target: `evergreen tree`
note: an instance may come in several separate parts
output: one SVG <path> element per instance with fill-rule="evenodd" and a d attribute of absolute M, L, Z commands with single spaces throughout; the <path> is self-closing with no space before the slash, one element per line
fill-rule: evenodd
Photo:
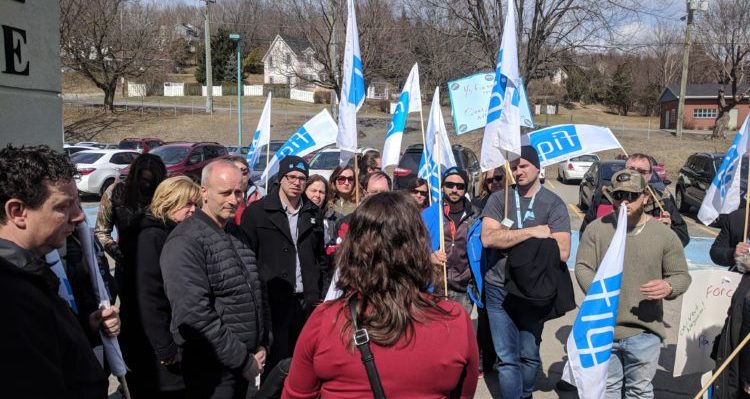
<path fill-rule="evenodd" d="M 237 61 L 236 52 L 232 52 L 228 59 L 227 58 L 224 71 L 225 77 L 224 82 L 230 82 L 237 83 Z"/>
<path fill-rule="evenodd" d="M 229 37 L 229 32 L 223 28 L 219 28 L 216 34 L 212 35 L 211 40 L 211 62 L 213 70 L 213 83 L 216 85 L 225 80 L 226 74 L 225 70 L 227 63 L 227 59 L 235 53 L 235 43 Z M 202 84 L 206 83 L 205 74 L 205 48 L 202 44 L 198 50 L 198 63 L 195 75 L 197 81 Z"/>
<path fill-rule="evenodd" d="M 618 65 L 607 90 L 606 103 L 616 111 L 620 115 L 627 116 L 628 112 L 633 101 L 633 83 L 632 68 L 630 60 Z"/>

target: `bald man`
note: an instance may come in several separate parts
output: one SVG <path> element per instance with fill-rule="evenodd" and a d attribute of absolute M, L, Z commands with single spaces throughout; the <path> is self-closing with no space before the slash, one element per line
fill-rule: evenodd
<path fill-rule="evenodd" d="M 262 372 L 265 361 L 270 320 L 264 288 L 260 281 L 254 252 L 234 235 L 238 228 L 231 221 L 243 196 L 243 179 L 240 169 L 228 160 L 216 160 L 204 168 L 201 181 L 202 208 L 194 216 L 179 224 L 168 237 L 160 258 L 166 293 L 172 307 L 172 332 L 176 342 L 182 349 L 182 365 L 188 398 L 244 398 L 252 381 Z"/>

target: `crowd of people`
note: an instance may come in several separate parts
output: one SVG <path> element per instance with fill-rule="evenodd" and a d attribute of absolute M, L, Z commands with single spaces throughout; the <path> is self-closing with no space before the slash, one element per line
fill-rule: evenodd
<path fill-rule="evenodd" d="M 616 230 L 618 208 L 626 207 L 628 220 L 624 269 L 607 384 L 607 398 L 649 398 L 665 332 L 662 301 L 678 298 L 691 284 L 683 249 L 690 238 L 667 190 L 655 180 L 647 155 L 633 153 L 595 204 L 582 229 L 576 260 L 571 258 L 571 221 L 564 201 L 540 183 L 540 159 L 534 147 L 525 146 L 510 167 L 486 171 L 477 183 L 462 169 L 450 168 L 441 175 L 442 203 L 431 203 L 429 182 L 416 178 L 400 191 L 393 191 L 391 177 L 380 169 L 379 153 L 373 151 L 334 171 L 329 179 L 309 173 L 308 163 L 295 155 L 282 158 L 274 184 L 265 191 L 251 183 L 247 162 L 241 157 L 217 160 L 204 167 L 199 185 L 186 177 L 168 177 L 161 159 L 145 153 L 135 159 L 125 180 L 112 185 L 102 197 L 95 227 L 100 272 L 115 306 L 100 309 L 76 227 L 85 221 L 75 184 L 76 169 L 65 156 L 44 146 L 0 149 L 0 302 L 0 316 L 13 324 L 0 332 L 0 375 L 4 376 L 3 392 L 11 397 L 106 398 L 108 370 L 100 352 L 101 336 L 117 336 L 128 368 L 127 382 L 131 398 L 297 398 L 390 397 L 407 398 L 473 398 L 480 373 L 496 372 L 501 399 L 531 398 L 541 364 L 540 347 L 545 323 L 575 309 L 573 283 L 566 263 L 573 262 L 578 285 L 586 293 Z M 744 212 L 721 216 L 722 231 L 710 253 L 715 263 L 750 270 L 750 246 L 743 241 Z M 725 357 L 750 328 L 750 280 L 743 278 L 717 349 L 717 360 Z M 719 386 L 728 399 L 750 392 L 750 351 L 744 351 Z M 470 200 L 467 193 L 473 184 L 481 185 L 480 195 Z M 599 216 L 596 209 L 605 199 L 613 208 Z M 104 252 L 115 262 L 113 278 Z M 470 316 L 476 310 L 478 317 L 476 332 Z"/>

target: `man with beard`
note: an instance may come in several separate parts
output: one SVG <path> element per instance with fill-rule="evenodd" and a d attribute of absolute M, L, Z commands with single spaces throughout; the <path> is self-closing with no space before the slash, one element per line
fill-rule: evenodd
<path fill-rule="evenodd" d="M 472 309 L 472 304 L 467 293 L 468 286 L 471 279 L 467 247 L 467 233 L 478 217 L 480 213 L 465 196 L 469 181 L 468 174 L 463 170 L 453 166 L 444 172 L 442 185 L 444 221 L 445 251 L 439 250 L 433 253 L 431 258 L 436 267 L 445 263 L 448 275 L 448 290 L 447 297 L 461 304 L 470 314 Z M 442 284 L 437 289 L 443 291 Z"/>

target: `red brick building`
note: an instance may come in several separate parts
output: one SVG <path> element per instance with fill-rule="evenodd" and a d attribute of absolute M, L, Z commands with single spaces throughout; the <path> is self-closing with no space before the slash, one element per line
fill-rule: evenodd
<path fill-rule="evenodd" d="M 724 89 L 727 103 L 731 103 L 731 87 L 718 84 L 696 84 L 687 86 L 685 101 L 683 129 L 692 130 L 713 130 L 718 111 L 717 97 L 719 89 Z M 660 110 L 660 129 L 676 129 L 678 102 L 680 90 L 678 83 L 666 87 L 659 98 Z M 736 129 L 750 113 L 750 107 L 747 94 L 730 112 L 729 129 Z M 746 91 L 748 87 L 738 87 L 738 91 L 742 92 Z"/>

